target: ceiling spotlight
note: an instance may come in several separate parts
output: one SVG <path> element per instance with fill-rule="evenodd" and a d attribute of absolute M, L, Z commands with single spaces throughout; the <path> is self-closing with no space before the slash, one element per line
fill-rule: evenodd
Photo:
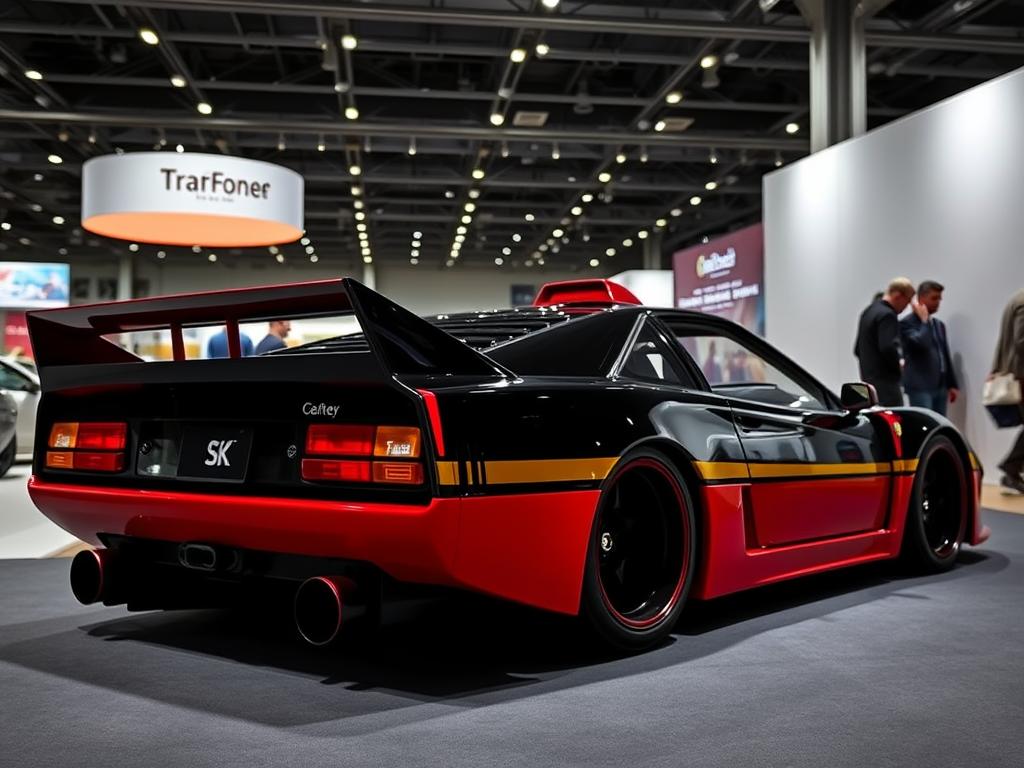
<path fill-rule="evenodd" d="M 583 211 L 582 207 L 577 205 L 578 206 L 574 206 L 571 210 L 571 213 L 576 216 L 577 216 L 581 215 Z"/>
<path fill-rule="evenodd" d="M 715 149 L 711 148 L 709 152 L 708 160 L 710 164 L 716 164 L 719 162 L 719 158 Z"/>
<path fill-rule="evenodd" d="M 551 151 L 551 157 L 554 161 L 560 159 L 560 152 L 559 147 L 557 143 L 553 143 Z"/>
<path fill-rule="evenodd" d="M 350 106 L 345 109 L 344 114 L 347 119 L 351 120 L 355 120 L 359 118 L 359 110 L 354 106 Z"/>
<path fill-rule="evenodd" d="M 522 48 L 514 48 L 510 53 L 510 60 L 514 63 L 521 63 L 526 60 L 527 55 L 527 51 Z"/>
<path fill-rule="evenodd" d="M 645 147 L 641 147 L 639 158 L 641 163 L 647 163 L 649 159 L 648 153 Z"/>
<path fill-rule="evenodd" d="M 217 261 L 218 257 L 215 253 L 210 253 L 207 258 L 209 262 L 213 263 Z M 279 261 L 283 261 L 283 256 L 279 256 L 278 259 Z"/>
<path fill-rule="evenodd" d="M 212 114 L 213 110 L 212 105 L 206 102 L 200 102 L 195 106 L 198 112 L 203 115 L 208 115 Z"/>
<path fill-rule="evenodd" d="M 713 191 L 718 188 L 718 183 L 713 180 L 706 182 L 705 187 L 706 191 Z"/>
<path fill-rule="evenodd" d="M 513 242 L 518 243 L 522 240 L 522 236 L 518 233 L 514 233 L 511 238 Z"/>
<path fill-rule="evenodd" d="M 181 144 L 177 144 L 174 150 L 178 153 L 184 153 L 185 149 L 183 145 Z"/>
<path fill-rule="evenodd" d="M 138 252 L 139 249 L 139 245 L 135 243 L 131 243 L 130 245 L 129 243 L 128 250 L 131 252 Z"/>
<path fill-rule="evenodd" d="M 785 125 L 785 130 L 787 134 L 796 134 L 800 129 L 799 123 L 794 122 L 790 122 Z"/>
<path fill-rule="evenodd" d="M 197 245 L 193 245 L 195 246 L 192 246 L 192 251 L 197 254 L 201 252 L 201 247 Z"/>
<path fill-rule="evenodd" d="M 34 203 L 29 206 L 32 211 L 37 213 L 42 211 L 42 205 L 37 203 Z"/>
<path fill-rule="evenodd" d="M 366 217 L 366 213 L 363 211 L 356 211 L 354 214 L 355 219 L 358 221 L 363 221 Z"/>
<path fill-rule="evenodd" d="M 471 202 L 467 202 L 464 206 L 464 211 L 471 213 L 476 210 L 476 205 Z"/>
<path fill-rule="evenodd" d="M 701 205 L 702 199 L 700 196 L 695 195 L 690 198 L 689 202 L 693 206 Z"/>
<path fill-rule="evenodd" d="M 558 7 L 560 0 L 541 0 L 541 4 L 546 8 L 552 10 Z"/>
<path fill-rule="evenodd" d="M 165 259 L 166 257 L 166 252 L 162 250 L 161 250 L 156 253 L 157 258 L 160 259 Z"/>
<path fill-rule="evenodd" d="M 361 167 L 358 165 L 353 165 L 349 167 L 349 171 L 350 175 L 355 176 L 361 176 Z"/>
<path fill-rule="evenodd" d="M 589 265 L 594 268 L 599 267 L 600 263 L 599 259 L 595 258 L 591 258 L 589 262 Z"/>
<path fill-rule="evenodd" d="M 318 255 L 314 253 L 309 256 L 309 259 L 311 263 L 317 263 L 319 259 Z"/>
<path fill-rule="evenodd" d="M 618 164 L 622 164 L 626 162 L 627 156 L 622 152 L 618 152 L 615 159 Z"/>
<path fill-rule="evenodd" d="M 550 51 L 550 47 L 545 43 L 541 42 L 536 44 L 535 48 L 535 52 L 537 56 L 542 57 L 546 56 Z"/>
<path fill-rule="evenodd" d="M 138 30 L 138 34 L 141 40 L 145 43 L 152 46 L 158 45 L 160 41 L 158 35 L 153 29 L 147 27 L 143 27 Z"/>
<path fill-rule="evenodd" d="M 311 254 L 315 252 L 315 247 L 311 245 L 305 248 L 305 252 L 308 254 Z"/>
<path fill-rule="evenodd" d="M 667 220 L 663 218 L 658 218 L 655 223 L 655 226 L 659 228 L 663 228 L 668 225 L 667 224 Z"/>
<path fill-rule="evenodd" d="M 186 87 L 187 83 L 186 79 L 182 75 L 178 74 L 172 74 L 170 77 L 170 82 L 173 87 L 178 88 L 182 88 Z"/>
<path fill-rule="evenodd" d="M 269 246 L 268 249 L 269 253 L 273 255 L 273 254 L 277 254 L 279 252 L 279 248 L 276 246 Z"/>
<path fill-rule="evenodd" d="M 361 210 L 364 208 L 364 204 L 362 200 L 357 199 L 353 201 L 353 206 L 355 210 Z"/>
<path fill-rule="evenodd" d="M 414 231 L 412 237 L 417 240 L 421 239 L 423 235 L 421 231 Z"/>
<path fill-rule="evenodd" d="M 363 257 L 363 262 L 366 264 L 371 264 L 373 260 L 372 256 L 368 255 Z"/>
<path fill-rule="evenodd" d="M 357 48 L 358 44 L 357 38 L 351 34 L 346 34 L 341 37 L 341 44 L 344 50 L 353 50 Z"/>
<path fill-rule="evenodd" d="M 532 222 L 536 219 L 535 218 L 534 214 L 530 213 L 526 213 L 524 217 L 524 220 L 528 222 Z"/>
<path fill-rule="evenodd" d="M 30 69 L 24 72 L 25 77 L 31 80 L 38 81 L 43 79 L 43 75 L 39 71 Z"/>
<path fill-rule="evenodd" d="M 503 265 L 504 261 L 505 260 L 501 257 L 497 257 L 494 259 L 494 263 L 499 266 Z"/>
<path fill-rule="evenodd" d="M 490 121 L 492 125 L 496 126 L 500 126 L 504 123 L 505 119 L 504 115 L 499 112 L 495 112 L 490 115 Z"/>
<path fill-rule="evenodd" d="M 58 165 L 63 163 L 63 158 L 56 154 L 49 154 L 47 160 L 52 164 Z"/>
<path fill-rule="evenodd" d="M 667 104 L 673 105 L 677 104 L 681 102 L 683 98 L 683 94 L 680 90 L 675 90 L 670 92 L 666 95 L 665 100 Z"/>
<path fill-rule="evenodd" d="M 511 254 L 511 248 L 506 246 L 502 248 L 502 254 L 506 256 L 512 255 Z"/>
<path fill-rule="evenodd" d="M 334 84 L 333 88 L 336 93 L 347 93 L 351 89 L 351 85 L 347 82 L 339 80 L 337 80 Z"/>
<path fill-rule="evenodd" d="M 13 226 L 9 223 L 11 222 L 3 221 L 5 222 L 0 223 L 0 228 L 4 231 L 10 231 L 12 227 Z"/>
<path fill-rule="evenodd" d="M 549 247 L 547 243 L 543 243 L 538 246 L 538 251 L 542 252 L 547 251 Z"/>
<path fill-rule="evenodd" d="M 472 216 L 471 216 L 467 214 L 461 217 L 461 221 L 462 223 L 467 225 L 471 223 L 472 221 Z"/>
<path fill-rule="evenodd" d="M 411 257 L 418 257 L 420 252 L 418 251 L 420 250 L 413 248 L 415 249 L 411 249 L 410 253 Z"/>
<path fill-rule="evenodd" d="M 283 264 L 285 260 L 285 255 L 281 253 L 278 253 L 275 257 L 275 259 L 278 263 Z"/>
<path fill-rule="evenodd" d="M 670 212 L 671 216 L 676 217 L 682 215 L 682 209 L 680 208 L 673 208 Z"/>
<path fill-rule="evenodd" d="M 464 242 L 466 238 L 465 234 L 457 234 L 454 238 L 454 242 L 458 244 L 460 244 Z"/>
<path fill-rule="evenodd" d="M 613 247 L 608 247 L 605 252 L 608 257 L 614 257 L 616 254 L 616 249 Z"/>
<path fill-rule="evenodd" d="M 415 265 L 419 264 L 419 259 L 416 257 L 411 257 L 410 260 L 410 264 Z"/>
<path fill-rule="evenodd" d="M 326 151 L 326 144 L 323 135 L 320 135 L 316 147 L 317 151 L 322 152 Z"/>
<path fill-rule="evenodd" d="M 481 193 L 479 189 L 474 188 L 469 190 L 468 196 L 472 199 L 478 199 Z"/>
<path fill-rule="evenodd" d="M 365 233 L 367 229 L 367 225 L 363 222 L 359 222 L 356 226 L 357 231 L 361 234 Z M 361 237 L 360 239 L 365 239 Z"/>
<path fill-rule="evenodd" d="M 478 180 L 482 180 L 485 176 L 485 171 L 481 168 L 475 168 L 471 174 L 474 179 Z"/>
<path fill-rule="evenodd" d="M 350 192 L 353 197 L 359 197 L 362 193 L 362 189 L 358 185 L 354 185 L 350 187 Z"/>
<path fill-rule="evenodd" d="M 52 217 L 53 223 L 57 225 L 63 225 L 65 222 L 64 216 L 56 215 Z"/>
<path fill-rule="evenodd" d="M 467 227 L 464 225 L 459 225 L 456 230 L 456 234 L 459 235 L 465 235 L 467 232 Z"/>
<path fill-rule="evenodd" d="M 783 164 L 783 159 L 780 152 L 777 151 L 775 157 L 774 163 L 775 167 L 781 167 Z"/>
<path fill-rule="evenodd" d="M 91 129 L 87 137 L 88 144 L 95 144 L 97 141 L 97 136 L 95 130 Z"/>
<path fill-rule="evenodd" d="M 417 150 L 415 137 L 410 137 L 409 141 L 408 150 L 408 155 L 413 156 L 417 154 Z"/>
<path fill-rule="evenodd" d="M 658 120 L 653 127 L 656 132 L 663 132 L 666 127 L 666 122 L 663 120 Z"/>
<path fill-rule="evenodd" d="M 559 238 L 563 236 L 564 232 L 565 231 L 559 228 L 556 228 L 556 229 L 552 231 L 552 236 L 555 238 Z"/>
<path fill-rule="evenodd" d="M 455 193 L 452 190 L 448 189 L 450 190 L 445 190 L 444 195 L 445 199 L 451 199 L 455 197 Z"/>
<path fill-rule="evenodd" d="M 711 69 L 718 65 L 719 61 L 718 56 L 713 54 L 709 54 L 701 58 L 700 65 L 702 69 Z"/>
<path fill-rule="evenodd" d="M 641 230 L 637 232 L 637 237 L 642 240 L 646 239 L 649 235 L 649 233 L 645 230 Z"/>
<path fill-rule="evenodd" d="M 421 241 L 417 239 L 413 239 L 411 242 L 411 248 L 413 249 L 417 249 L 421 247 Z"/>
<path fill-rule="evenodd" d="M 602 171 L 598 176 L 599 182 L 603 183 L 607 183 L 611 181 L 613 175 L 606 171 Z"/>

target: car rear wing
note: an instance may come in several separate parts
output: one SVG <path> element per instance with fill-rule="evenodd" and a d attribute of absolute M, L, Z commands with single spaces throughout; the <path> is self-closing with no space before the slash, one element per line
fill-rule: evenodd
<path fill-rule="evenodd" d="M 202 373 L 192 369 L 193 376 L 265 378 L 269 367 L 282 371 L 303 367 L 298 358 L 307 356 L 263 356 L 243 360 L 207 360 L 186 362 L 183 329 L 221 324 L 226 328 L 229 358 L 241 358 L 240 323 L 246 322 L 355 315 L 373 358 L 351 368 L 352 374 L 384 379 L 399 374 L 431 374 L 509 377 L 512 373 L 454 337 L 349 277 L 311 282 L 176 295 L 30 312 L 27 316 L 31 341 L 44 390 L 78 384 L 129 382 L 175 378 L 165 366 L 183 367 L 201 363 L 207 366 Z M 106 337 L 128 332 L 170 330 L 173 362 L 144 363 L 143 359 Z M 317 355 L 322 371 L 324 358 L 322 352 Z M 258 358 L 260 365 L 248 365 Z"/>

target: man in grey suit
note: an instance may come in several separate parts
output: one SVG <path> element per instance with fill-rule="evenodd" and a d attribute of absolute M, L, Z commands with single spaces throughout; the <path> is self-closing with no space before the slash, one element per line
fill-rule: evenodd
<path fill-rule="evenodd" d="M 1024 380 L 1024 288 L 1011 298 L 1004 311 L 1000 326 L 1000 334 L 991 373 L 996 374 L 1012 373 L 1019 380 Z M 1001 488 L 1004 493 L 1024 494 L 1024 429 L 1022 429 L 1009 453 L 999 465 L 1004 474 L 1001 480 Z M 1024 405 L 1021 405 L 1022 419 L 1024 419 Z"/>

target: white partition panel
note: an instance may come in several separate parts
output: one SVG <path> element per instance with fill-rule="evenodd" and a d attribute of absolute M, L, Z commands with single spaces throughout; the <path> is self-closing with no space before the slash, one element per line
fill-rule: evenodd
<path fill-rule="evenodd" d="M 963 428 L 987 467 L 987 481 L 998 481 L 997 465 L 1014 434 L 993 429 L 980 403 L 980 390 L 992 359 L 999 317 L 1008 298 L 1024 285 L 1024 69 L 987 83 L 858 138 L 825 150 L 764 177 L 766 273 L 766 328 L 768 338 L 818 374 L 832 388 L 858 377 L 852 350 L 858 314 L 893 276 L 905 275 L 915 282 L 934 278 L 947 286 L 940 316 L 945 322 L 965 398 L 951 409 L 951 418 Z"/>

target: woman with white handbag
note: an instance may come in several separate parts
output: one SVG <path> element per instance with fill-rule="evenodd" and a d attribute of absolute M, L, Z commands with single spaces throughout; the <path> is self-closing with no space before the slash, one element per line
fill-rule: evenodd
<path fill-rule="evenodd" d="M 1022 405 L 1021 382 L 1024 378 L 1024 288 L 1015 294 L 1005 308 L 1001 322 L 1000 335 L 992 368 L 983 392 L 983 402 L 1000 428 L 1017 426 L 1024 422 L 1024 409 Z M 1009 453 L 999 465 L 1004 474 L 1001 480 L 1001 488 L 1004 493 L 1024 494 L 1024 429 L 1022 429 Z"/>

